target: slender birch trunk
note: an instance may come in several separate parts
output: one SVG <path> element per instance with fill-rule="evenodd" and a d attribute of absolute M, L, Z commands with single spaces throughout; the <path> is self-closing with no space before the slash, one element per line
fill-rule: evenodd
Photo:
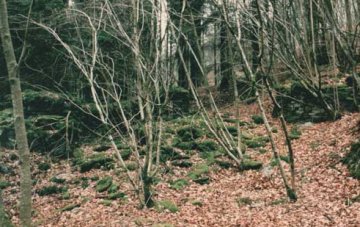
<path fill-rule="evenodd" d="M 22 94 L 19 74 L 18 63 L 16 59 L 12 42 L 11 37 L 8 20 L 6 0 L 0 0 L 0 31 L 2 43 L 10 84 L 13 107 L 13 112 L 17 147 L 19 151 L 20 165 L 20 225 L 26 227 L 31 226 L 31 183 L 30 160 L 30 153 L 27 138 L 23 108 Z"/>

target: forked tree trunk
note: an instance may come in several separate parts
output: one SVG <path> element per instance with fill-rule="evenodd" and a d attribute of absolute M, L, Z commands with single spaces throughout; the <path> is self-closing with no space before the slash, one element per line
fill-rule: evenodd
<path fill-rule="evenodd" d="M 17 147 L 19 151 L 20 165 L 20 219 L 21 225 L 26 227 L 31 226 L 31 184 L 30 161 L 30 155 L 26 132 L 23 108 L 22 95 L 19 75 L 18 64 L 15 55 L 10 33 L 8 19 L 6 0 L 0 0 L 0 31 L 3 49 L 9 77 L 13 107 L 13 112 Z"/>

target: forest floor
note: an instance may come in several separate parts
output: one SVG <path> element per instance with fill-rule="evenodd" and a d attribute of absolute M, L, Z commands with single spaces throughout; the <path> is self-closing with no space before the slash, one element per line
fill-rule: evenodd
<path fill-rule="evenodd" d="M 186 177 L 191 168 L 173 167 L 172 174 L 163 175 L 161 180 L 155 187 L 155 200 L 170 200 L 178 207 L 178 211 L 173 213 L 169 211 L 160 211 L 154 208 L 150 209 L 138 209 L 139 204 L 124 173 L 120 174 L 115 170 L 104 170 L 98 169 L 83 173 L 73 169 L 67 160 L 53 164 L 50 170 L 43 172 L 38 171 L 33 166 L 33 175 L 38 180 L 33 193 L 34 221 L 38 226 L 171 226 L 360 226 L 360 203 L 353 200 L 360 192 L 360 181 L 350 177 L 347 168 L 342 164 L 341 159 L 349 150 L 351 143 L 355 141 L 357 136 L 352 132 L 360 117 L 360 113 L 347 113 L 339 121 L 314 124 L 303 124 L 297 125 L 302 133 L 299 139 L 292 140 L 295 156 L 296 178 L 298 201 L 294 203 L 289 202 L 277 167 L 270 168 L 272 154 L 270 144 L 263 148 L 268 152 L 261 152 L 251 149 L 246 153 L 253 158 L 263 163 L 264 167 L 260 170 L 239 171 L 235 168 L 222 169 L 217 166 L 210 166 L 210 183 L 203 185 L 192 182 L 180 190 L 175 190 L 170 187 L 169 181 Z M 121 191 L 127 195 L 126 199 L 104 203 L 105 194 L 96 192 L 95 187 L 96 181 L 91 181 L 84 187 L 75 184 L 67 185 L 71 198 L 67 200 L 61 199 L 59 195 L 39 196 L 35 191 L 44 186 L 52 183 L 48 180 L 54 176 L 62 177 L 69 182 L 74 180 L 95 177 L 112 176 L 119 185 Z M 6 188 L 3 192 L 4 203 L 14 223 L 18 223 L 18 184 L 14 183 L 11 187 Z M 250 115 L 259 113 L 255 103 L 241 108 L 241 120 L 250 120 Z M 282 154 L 286 154 L 286 148 L 281 130 L 275 134 L 276 144 Z M 266 133 L 263 125 L 257 125 L 248 130 L 251 134 L 262 135 Z M 235 111 L 233 107 L 223 108 L 222 112 L 234 116 Z M 33 154 L 33 163 L 43 162 L 45 157 Z M 270 118 L 271 124 L 280 129 L 279 119 Z M 196 155 L 190 159 L 195 163 L 204 162 Z M 18 176 L 6 176 L 9 181 L 18 182 Z M 60 210 L 70 204 L 76 208 L 67 211 Z M 91 147 L 84 147 L 85 152 L 92 153 Z M 17 163 L 13 161 L 7 161 L 16 169 Z M 7 160 L 12 150 L 2 158 Z M 285 167 L 288 173 L 288 165 L 284 162 Z M 111 149 L 105 152 L 111 154 Z"/>

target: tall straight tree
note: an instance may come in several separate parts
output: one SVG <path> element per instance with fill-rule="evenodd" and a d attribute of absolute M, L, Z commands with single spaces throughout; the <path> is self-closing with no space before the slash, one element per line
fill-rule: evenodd
<path fill-rule="evenodd" d="M 22 95 L 17 59 L 16 59 L 15 55 L 8 22 L 7 6 L 5 0 L 0 0 L 0 31 L 3 49 L 6 62 L 10 85 L 13 108 L 15 131 L 18 151 L 19 149 L 20 167 L 21 172 L 20 175 L 20 219 L 21 225 L 26 227 L 31 226 L 31 184 L 30 161 L 30 153 L 28 144 L 24 117 Z"/>

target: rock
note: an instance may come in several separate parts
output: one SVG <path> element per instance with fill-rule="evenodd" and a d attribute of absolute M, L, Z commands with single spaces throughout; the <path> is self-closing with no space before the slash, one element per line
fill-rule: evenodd
<path fill-rule="evenodd" d="M 103 179 L 99 180 L 96 184 L 96 191 L 99 192 L 103 192 L 107 190 L 112 184 L 112 177 L 104 177 Z"/>

